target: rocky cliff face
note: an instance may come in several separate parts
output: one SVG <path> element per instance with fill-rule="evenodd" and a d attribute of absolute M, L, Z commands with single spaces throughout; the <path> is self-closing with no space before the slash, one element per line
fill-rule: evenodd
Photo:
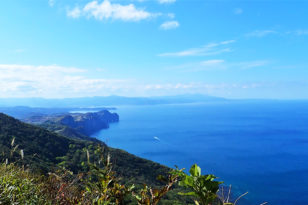
<path fill-rule="evenodd" d="M 111 113 L 107 110 L 103 110 L 103 111 L 93 113 L 77 114 L 69 114 L 62 116 L 60 116 L 57 120 L 56 118 L 56 122 L 70 127 L 75 129 L 81 133 L 89 136 L 90 135 L 102 129 L 105 129 L 109 127 L 109 123 L 119 122 L 119 115 L 116 113 Z"/>

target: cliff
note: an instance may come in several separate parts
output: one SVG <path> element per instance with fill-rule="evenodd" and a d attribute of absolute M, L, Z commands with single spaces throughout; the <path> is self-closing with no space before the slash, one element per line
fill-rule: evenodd
<path fill-rule="evenodd" d="M 72 128 L 85 135 L 90 135 L 102 129 L 105 129 L 109 127 L 109 123 L 119 122 L 119 115 L 115 113 L 111 113 L 107 110 L 103 110 L 103 111 L 93 113 L 77 114 L 73 114 L 62 116 L 55 121 L 59 123 L 59 124 L 64 125 L 65 125 Z"/>

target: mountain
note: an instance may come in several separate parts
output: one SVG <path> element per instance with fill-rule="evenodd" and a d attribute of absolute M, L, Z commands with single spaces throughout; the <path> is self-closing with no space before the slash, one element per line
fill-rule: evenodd
<path fill-rule="evenodd" d="M 14 161 L 18 164 L 22 164 L 34 171 L 39 172 L 46 173 L 56 169 L 58 166 L 63 166 L 71 170 L 75 173 L 86 170 L 82 163 L 87 161 L 87 150 L 89 153 L 91 162 L 92 161 L 98 160 L 95 150 L 99 146 L 103 148 L 105 154 L 110 153 L 114 171 L 126 182 L 131 182 L 137 184 L 147 183 L 151 185 L 157 183 L 156 177 L 161 174 L 165 174 L 170 171 L 170 169 L 157 163 L 137 157 L 124 151 L 107 147 L 104 143 L 97 140 L 92 141 L 88 140 L 72 139 L 47 130 L 43 128 L 25 123 L 4 114 L 0 113 L 0 162 L 4 162 L 8 158 L 10 162 Z M 23 150 L 25 157 L 21 160 L 20 151 Z M 12 144 L 13 138 L 14 140 L 13 147 Z"/>
<path fill-rule="evenodd" d="M 172 96 L 150 97 L 134 97 L 112 96 L 103 97 L 99 96 L 95 97 L 71 98 L 55 99 L 33 98 L 2 98 L 0 101 L 0 106 L 6 107 L 9 106 L 19 106 L 42 107 L 46 108 L 55 107 L 59 108 L 86 107 L 100 107 L 105 106 L 128 105 L 149 105 L 166 104 L 189 103 L 194 103 L 223 101 L 227 99 L 217 97 L 202 95 L 179 95 L 177 96 Z"/>

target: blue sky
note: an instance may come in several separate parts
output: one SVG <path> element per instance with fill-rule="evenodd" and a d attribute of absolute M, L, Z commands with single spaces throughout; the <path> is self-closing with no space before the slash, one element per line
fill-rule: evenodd
<path fill-rule="evenodd" d="M 150 96 L 194 93 L 233 98 L 308 99 L 308 2 L 289 0 L 258 1 L 216 0 L 98 0 L 7 0 L 2 2 L 0 13 L 0 97 L 39 97 L 52 98 L 117 95 L 132 96 Z"/>

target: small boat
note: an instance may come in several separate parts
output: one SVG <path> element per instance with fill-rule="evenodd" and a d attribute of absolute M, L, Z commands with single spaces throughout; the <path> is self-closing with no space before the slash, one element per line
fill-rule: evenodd
<path fill-rule="evenodd" d="M 154 139 L 160 141 L 160 139 L 156 136 L 154 136 Z"/>

